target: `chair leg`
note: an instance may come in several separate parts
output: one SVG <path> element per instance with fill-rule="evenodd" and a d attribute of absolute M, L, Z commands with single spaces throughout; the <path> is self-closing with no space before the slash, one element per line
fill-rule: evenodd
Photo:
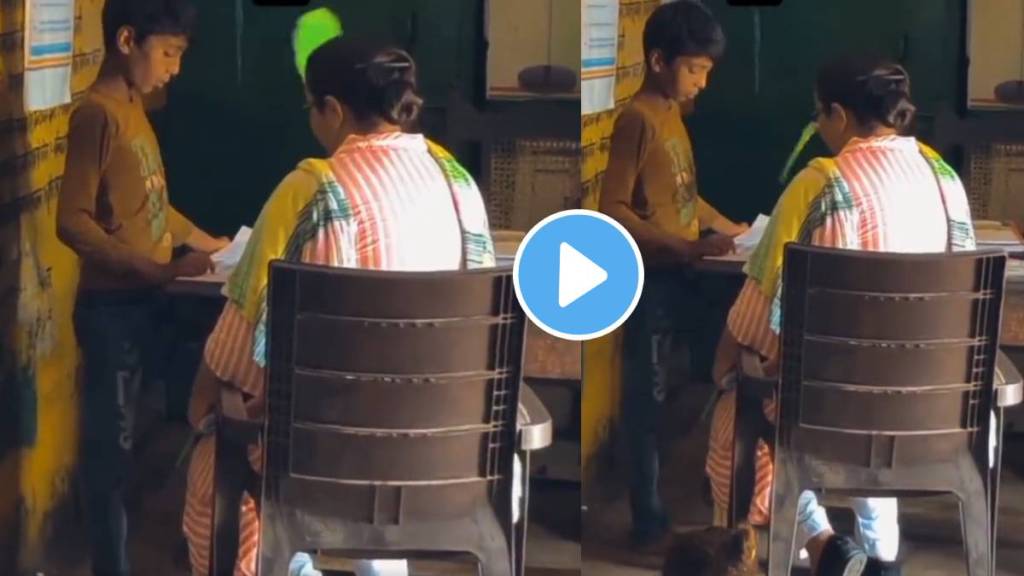
<path fill-rule="evenodd" d="M 775 462 L 768 558 L 769 571 L 767 576 L 789 576 L 792 567 L 793 551 L 797 528 L 796 523 L 799 499 L 801 491 L 797 469 L 788 450 L 778 447 Z"/>
<path fill-rule="evenodd" d="M 992 465 L 989 471 L 990 485 L 990 505 L 989 509 L 990 521 L 990 543 L 991 547 L 990 564 L 990 575 L 994 576 L 996 571 L 997 544 L 998 538 L 998 518 L 1001 470 L 1003 446 L 1004 420 L 1004 413 L 1002 408 L 998 408 L 995 412 L 995 419 L 992 424 L 996 427 L 996 443 Z"/>
<path fill-rule="evenodd" d="M 991 557 L 993 549 L 991 543 L 991 527 L 988 508 L 989 502 L 983 489 L 969 491 L 964 494 L 959 494 L 962 531 L 969 576 L 992 576 L 992 566 Z"/>
<path fill-rule="evenodd" d="M 214 481 L 211 523 L 212 522 L 209 570 L 211 575 L 233 574 L 238 555 L 241 501 L 246 487 L 247 475 L 251 472 L 244 447 L 230 441 L 223 432 L 222 427 L 218 427 L 215 438 Z"/>
<path fill-rule="evenodd" d="M 490 538 L 483 542 L 477 552 L 479 563 L 479 572 L 480 576 L 513 576 L 512 564 L 512 560 L 507 543 L 503 540 L 498 540 Z"/>
<path fill-rule="evenodd" d="M 522 467 L 522 495 L 521 502 L 513 502 L 513 506 L 521 505 L 518 524 L 513 525 L 514 543 L 513 559 L 515 576 L 524 576 L 526 563 L 526 546 L 528 522 L 529 498 L 530 452 L 521 452 L 520 456 Z"/>
<path fill-rule="evenodd" d="M 288 574 L 289 565 L 293 555 L 303 548 L 296 546 L 291 536 L 290 528 L 280 515 L 277 504 L 270 502 L 265 502 L 261 514 L 261 521 L 259 553 L 259 562 L 257 570 L 257 576 L 275 576 Z"/>
<path fill-rule="evenodd" d="M 743 394 L 738 389 L 735 393 L 734 427 L 733 434 L 732 478 L 730 485 L 729 507 L 727 520 L 730 528 L 734 528 L 747 517 L 754 494 L 756 479 L 756 454 L 761 428 L 759 417 L 763 419 L 762 401 L 758 398 Z"/>
<path fill-rule="evenodd" d="M 513 576 L 514 549 L 515 543 L 510 542 L 499 520 L 490 508 L 477 512 L 477 535 L 476 544 L 472 551 L 478 560 L 480 576 Z"/>

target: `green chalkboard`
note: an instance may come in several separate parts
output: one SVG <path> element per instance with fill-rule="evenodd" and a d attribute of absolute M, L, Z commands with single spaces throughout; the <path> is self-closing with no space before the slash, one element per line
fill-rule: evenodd
<path fill-rule="evenodd" d="M 297 17 L 308 8 L 256 7 L 248 0 L 219 0 L 200 3 L 199 27 L 184 60 L 181 76 L 170 87 L 166 106 L 152 115 L 162 146 L 172 202 L 202 226 L 222 234 L 232 234 L 241 223 L 251 225 L 274 186 L 303 158 L 323 154 L 309 131 L 302 87 L 291 52 L 291 33 Z M 342 18 L 346 34 L 370 35 L 409 49 L 418 62 L 421 88 L 429 107 L 443 106 L 453 86 L 471 100 L 481 86 L 480 68 L 482 9 L 481 0 L 329 0 L 310 2 L 310 7 L 328 6 Z"/>
<path fill-rule="evenodd" d="M 731 217 L 751 220 L 759 212 L 769 213 L 782 189 L 777 178 L 813 108 L 813 84 L 818 64 L 828 57 L 845 52 L 864 50 L 887 55 L 901 61 L 912 75 L 912 91 L 921 116 L 919 134 L 926 142 L 930 136 L 930 119 L 945 113 L 954 114 L 959 105 L 963 6 L 961 0 L 784 0 L 780 7 L 759 9 L 760 51 L 755 59 L 755 14 L 753 8 L 729 7 L 726 0 L 705 0 L 725 27 L 729 44 L 724 60 L 714 69 L 708 90 L 699 98 L 696 114 L 688 122 L 694 142 L 701 193 Z M 828 153 L 816 137 L 797 163 L 798 170 L 813 156 Z"/>
<path fill-rule="evenodd" d="M 782 188 L 777 177 L 812 109 L 812 90 L 816 68 L 825 58 L 844 51 L 867 50 L 884 53 L 903 61 L 912 75 L 914 96 L 921 115 L 920 136 L 929 140 L 931 118 L 957 112 L 961 96 L 961 64 L 964 0 L 785 0 L 779 8 L 760 8 L 758 35 L 753 9 L 728 6 L 726 0 L 705 0 L 724 24 L 730 45 L 688 123 L 693 135 L 701 193 L 733 218 L 747 219 L 771 209 Z M 254 7 L 243 0 L 240 51 L 235 0 L 201 3 L 200 25 L 180 78 L 172 85 L 166 108 L 153 116 L 164 150 L 173 201 L 201 224 L 227 234 L 243 223 L 251 223 L 276 183 L 303 157 L 322 154 L 309 133 L 302 92 L 289 47 L 291 29 L 302 9 Z M 347 33 L 372 34 L 410 48 L 419 63 L 421 82 L 429 106 L 443 107 L 453 86 L 473 101 L 482 86 L 482 0 L 335 0 L 311 2 L 311 6 L 329 6 L 341 16 Z M 812 155 L 827 153 L 816 138 L 796 165 L 800 168 Z M 759 36 L 760 48 L 755 59 L 755 37 Z"/>

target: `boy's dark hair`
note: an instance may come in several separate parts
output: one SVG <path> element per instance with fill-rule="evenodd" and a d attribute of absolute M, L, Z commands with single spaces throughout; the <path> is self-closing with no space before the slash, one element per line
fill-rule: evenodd
<path fill-rule="evenodd" d="M 910 98 L 910 76 L 902 66 L 880 57 L 860 55 L 842 57 L 828 62 L 819 69 L 816 84 L 817 97 L 825 114 L 830 114 L 831 104 L 837 104 L 851 111 L 859 123 L 866 126 L 881 125 L 903 132 L 913 120 L 916 109 Z"/>
<path fill-rule="evenodd" d="M 190 36 L 196 19 L 196 9 L 185 0 L 106 0 L 103 10 L 102 19 L 105 46 L 108 50 L 116 46 L 117 33 L 123 27 L 131 27 L 135 32 L 135 41 L 140 43 L 146 40 L 149 36 L 158 35 Z"/>
<path fill-rule="evenodd" d="M 696 0 L 676 0 L 659 6 L 650 16 L 644 26 L 643 42 L 645 61 L 649 61 L 652 51 L 657 50 L 662 52 L 666 63 L 670 63 L 679 57 L 705 56 L 717 61 L 725 52 L 726 38 L 719 23 L 705 6 Z"/>
<path fill-rule="evenodd" d="M 368 42 L 342 36 L 328 41 L 313 52 L 308 61 L 306 72 L 306 84 L 315 106 L 322 107 L 326 97 L 331 96 L 348 106 L 359 120 L 381 119 L 393 124 L 404 125 L 415 121 L 424 103 L 417 91 L 416 64 L 408 53 L 398 48 L 378 47 Z"/>

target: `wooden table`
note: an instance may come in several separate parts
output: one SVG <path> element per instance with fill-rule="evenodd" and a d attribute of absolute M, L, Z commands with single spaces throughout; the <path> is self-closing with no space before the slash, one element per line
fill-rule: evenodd
<path fill-rule="evenodd" d="M 221 298 L 223 286 L 227 279 L 228 274 L 210 274 L 197 278 L 179 278 L 171 282 L 164 290 L 171 295 L 176 295 L 195 296 L 213 298 Z"/>
<path fill-rule="evenodd" d="M 738 256 L 731 256 L 719 259 L 703 259 L 699 260 L 693 264 L 693 268 L 702 273 L 719 274 L 731 276 L 743 276 L 743 270 L 746 260 Z"/>

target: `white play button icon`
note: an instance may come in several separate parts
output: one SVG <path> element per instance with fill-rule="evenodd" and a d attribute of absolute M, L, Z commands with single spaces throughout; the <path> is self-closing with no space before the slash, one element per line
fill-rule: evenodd
<path fill-rule="evenodd" d="M 608 278 L 608 272 L 596 264 L 566 242 L 561 242 L 560 247 L 559 260 L 558 303 L 561 308 L 565 308 L 605 282 Z"/>
<path fill-rule="evenodd" d="M 533 324 L 550 335 L 572 341 L 592 340 L 610 333 L 621 326 L 637 306 L 643 289 L 644 275 L 643 262 L 636 243 L 623 226 L 612 218 L 599 212 L 578 209 L 559 212 L 546 217 L 529 231 L 518 248 L 513 266 L 513 283 L 520 306 Z"/>

